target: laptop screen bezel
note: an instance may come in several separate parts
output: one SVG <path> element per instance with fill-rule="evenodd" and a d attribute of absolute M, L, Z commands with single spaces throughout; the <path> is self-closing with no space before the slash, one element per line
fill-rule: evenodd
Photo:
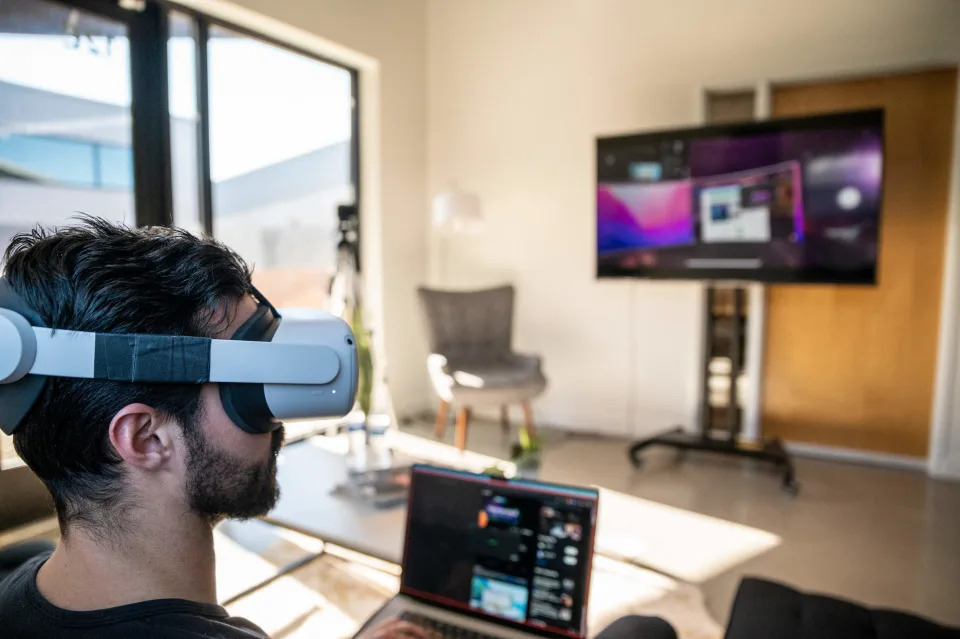
<path fill-rule="evenodd" d="M 587 618 L 589 608 L 590 586 L 595 549 L 599 502 L 599 491 L 595 489 L 522 479 L 509 479 L 424 464 L 416 464 L 412 467 L 406 517 L 400 590 L 401 594 L 430 605 L 519 631 L 553 639 L 585 639 L 588 633 Z M 523 622 L 517 622 L 477 610 L 459 601 L 449 600 L 434 594 L 419 591 L 408 587 L 405 582 L 406 568 L 410 543 L 410 531 L 417 474 L 441 474 L 439 475 L 485 484 L 534 493 L 544 493 L 592 501 L 592 520 L 590 530 L 589 551 L 582 606 L 581 633 L 572 634 L 560 629 L 539 626 Z"/>

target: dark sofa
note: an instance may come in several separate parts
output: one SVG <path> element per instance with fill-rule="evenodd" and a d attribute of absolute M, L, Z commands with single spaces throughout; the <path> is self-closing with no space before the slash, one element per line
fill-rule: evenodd
<path fill-rule="evenodd" d="M 741 583 L 734 602 L 725 639 L 753 639 L 766 638 L 789 639 L 960 639 L 960 629 L 948 628 L 910 614 L 889 610 L 871 609 L 849 601 L 820 595 L 803 593 L 785 585 L 755 578 L 745 578 Z"/>

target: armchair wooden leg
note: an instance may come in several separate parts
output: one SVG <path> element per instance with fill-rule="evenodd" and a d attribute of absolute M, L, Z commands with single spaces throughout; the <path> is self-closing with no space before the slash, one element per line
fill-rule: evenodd
<path fill-rule="evenodd" d="M 536 437 L 536 429 L 533 420 L 531 403 L 525 402 L 522 404 L 524 416 L 524 422 L 529 436 L 532 438 Z"/>
<path fill-rule="evenodd" d="M 470 409 L 467 407 L 460 407 L 457 414 L 456 435 L 456 447 L 462 451 L 466 448 L 467 431 L 470 414 Z"/>
<path fill-rule="evenodd" d="M 441 399 L 437 411 L 435 430 L 435 436 L 439 439 L 443 439 L 446 428 L 449 403 Z"/>
<path fill-rule="evenodd" d="M 503 434 L 508 434 L 510 430 L 509 413 L 509 406 L 505 404 L 501 406 L 501 426 Z"/>

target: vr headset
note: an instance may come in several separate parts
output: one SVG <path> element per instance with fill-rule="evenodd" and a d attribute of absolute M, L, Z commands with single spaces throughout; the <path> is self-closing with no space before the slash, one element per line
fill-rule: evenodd
<path fill-rule="evenodd" d="M 0 278 L 0 431 L 12 435 L 43 392 L 48 377 L 84 378 L 125 382 L 186 384 L 219 383 L 220 398 L 227 414 L 238 427 L 250 433 L 268 433 L 278 428 L 284 420 L 342 417 L 352 409 L 357 391 L 357 352 L 353 333 L 344 321 L 328 313 L 313 310 L 285 319 L 255 288 L 251 291 L 259 303 L 256 312 L 228 339 L 160 335 L 95 333 L 48 328 L 12 289 L 5 278 Z"/>

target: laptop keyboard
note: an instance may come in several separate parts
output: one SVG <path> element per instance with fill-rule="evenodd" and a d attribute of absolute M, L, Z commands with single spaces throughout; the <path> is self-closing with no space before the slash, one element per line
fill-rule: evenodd
<path fill-rule="evenodd" d="M 419 626 L 427 630 L 435 636 L 441 637 L 443 639 L 500 639 L 500 638 L 482 633 L 473 630 L 450 624 L 415 613 L 405 612 L 399 617 L 403 620 Z"/>

